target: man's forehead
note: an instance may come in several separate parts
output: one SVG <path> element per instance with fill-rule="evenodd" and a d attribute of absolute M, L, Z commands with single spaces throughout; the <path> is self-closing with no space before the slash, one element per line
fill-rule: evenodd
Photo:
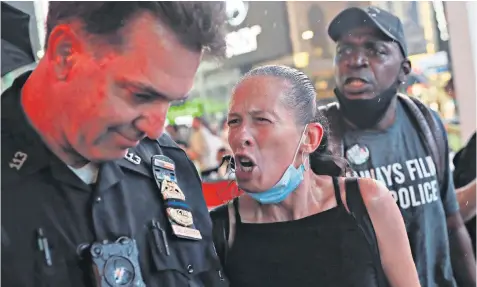
<path fill-rule="evenodd" d="M 363 26 L 361 27 L 357 27 L 352 29 L 347 32 L 343 33 L 341 37 L 338 40 L 338 42 L 343 42 L 360 39 L 363 40 L 370 40 L 381 41 L 392 42 L 392 40 L 376 27 L 374 26 Z"/>

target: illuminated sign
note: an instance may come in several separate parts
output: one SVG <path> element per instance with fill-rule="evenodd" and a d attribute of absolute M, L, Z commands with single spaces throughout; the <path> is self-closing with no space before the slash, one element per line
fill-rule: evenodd
<path fill-rule="evenodd" d="M 243 28 L 236 31 L 230 33 L 226 36 L 227 48 L 226 54 L 227 58 L 231 58 L 232 56 L 236 56 L 252 52 L 258 50 L 257 36 L 263 31 L 259 25 L 253 25 L 255 26 Z"/>
<path fill-rule="evenodd" d="M 248 2 L 244 1 L 232 0 L 226 0 L 226 12 L 228 19 L 228 23 L 232 26 L 238 26 L 243 23 L 247 15 L 248 9 Z"/>
<path fill-rule="evenodd" d="M 224 66 L 231 68 L 241 67 L 272 60 L 288 54 L 292 52 L 288 23 L 287 4 L 283 1 L 248 1 L 226 0 L 226 9 L 228 17 L 228 28 L 229 32 L 226 37 L 227 47 L 226 54 L 227 58 L 224 62 Z"/>

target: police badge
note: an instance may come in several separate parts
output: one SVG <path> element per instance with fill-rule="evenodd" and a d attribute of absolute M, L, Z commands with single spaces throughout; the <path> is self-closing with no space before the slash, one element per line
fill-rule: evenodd
<path fill-rule="evenodd" d="M 168 218 L 174 235 L 184 239 L 198 240 L 202 239 L 200 231 L 195 228 L 191 209 L 187 202 L 184 194 L 178 185 L 175 174 L 175 163 L 169 158 L 162 155 L 154 155 L 151 160 L 152 164 L 152 171 L 156 182 L 161 192 L 164 201 L 166 212 Z"/>

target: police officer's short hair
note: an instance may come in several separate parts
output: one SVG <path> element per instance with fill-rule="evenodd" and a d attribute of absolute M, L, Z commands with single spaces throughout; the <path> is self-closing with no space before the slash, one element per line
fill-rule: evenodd
<path fill-rule="evenodd" d="M 180 1 L 127 1 L 123 2 L 81 1 L 50 1 L 46 27 L 46 44 L 54 27 L 72 20 L 81 20 L 85 31 L 93 35 L 106 36 L 116 36 L 118 30 L 137 13 L 143 11 L 149 12 L 174 33 L 183 45 L 193 51 L 204 51 L 211 55 L 218 56 L 223 56 L 226 48 L 225 39 L 225 23 L 227 18 L 225 11 L 225 1 L 198 2 Z"/>

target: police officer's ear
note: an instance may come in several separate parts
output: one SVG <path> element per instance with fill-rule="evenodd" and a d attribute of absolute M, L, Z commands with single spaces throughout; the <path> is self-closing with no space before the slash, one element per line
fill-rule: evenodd
<path fill-rule="evenodd" d="M 58 80 L 62 81 L 66 80 L 79 54 L 82 49 L 82 45 L 78 35 L 74 33 L 70 26 L 62 24 L 54 27 L 49 36 L 47 46 L 47 55 L 53 66 L 54 72 Z"/>

